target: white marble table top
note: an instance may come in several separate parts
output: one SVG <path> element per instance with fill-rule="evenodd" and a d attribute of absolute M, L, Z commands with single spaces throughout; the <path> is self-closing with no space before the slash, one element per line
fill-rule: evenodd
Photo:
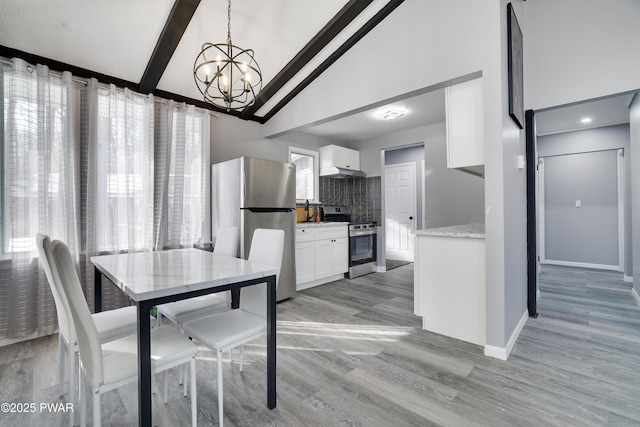
<path fill-rule="evenodd" d="M 456 237 L 476 238 L 485 239 L 485 224 L 476 223 L 467 224 L 420 230 L 416 231 L 416 235 L 421 236 L 433 236 Z"/>
<path fill-rule="evenodd" d="M 238 258 L 216 255 L 211 252 L 191 248 L 162 251 L 154 251 L 111 255 L 95 256 L 90 259 L 95 267 L 125 292 L 133 301 L 141 301 L 234 283 L 277 274 L 278 268 Z"/>

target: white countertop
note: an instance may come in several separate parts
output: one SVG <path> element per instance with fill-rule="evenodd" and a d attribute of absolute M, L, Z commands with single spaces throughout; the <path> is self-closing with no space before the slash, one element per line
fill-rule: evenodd
<path fill-rule="evenodd" d="M 349 222 L 329 222 L 325 221 L 323 222 L 301 222 L 296 224 L 297 229 L 298 228 L 317 227 L 330 226 L 348 226 Z"/>
<path fill-rule="evenodd" d="M 91 258 L 92 263 L 107 277 L 135 301 L 142 301 L 154 298 L 200 290 L 277 274 L 278 268 L 238 258 L 216 255 L 211 252 L 192 248 L 162 251 L 153 251 L 112 255 L 95 256 Z"/>
<path fill-rule="evenodd" d="M 443 227 L 430 229 L 418 230 L 415 234 L 419 236 L 434 236 L 455 237 L 472 238 L 485 239 L 485 224 L 477 223 L 471 223 L 460 225 Z"/>

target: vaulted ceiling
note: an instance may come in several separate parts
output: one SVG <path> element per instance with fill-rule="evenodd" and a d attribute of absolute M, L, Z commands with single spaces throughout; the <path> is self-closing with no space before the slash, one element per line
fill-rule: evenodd
<path fill-rule="evenodd" d="M 67 70 L 79 77 L 95 77 L 100 81 L 216 110 L 217 108 L 203 102 L 193 78 L 194 61 L 204 42 L 225 43 L 227 35 L 227 0 L 2 0 L 0 11 L 0 56 L 7 58 L 18 57 L 32 63 L 42 63 L 57 71 Z M 234 115 L 264 123 L 400 4 L 402 0 L 234 0 L 231 6 L 231 31 L 234 45 L 253 49 L 263 76 L 263 88 L 254 105 Z"/>

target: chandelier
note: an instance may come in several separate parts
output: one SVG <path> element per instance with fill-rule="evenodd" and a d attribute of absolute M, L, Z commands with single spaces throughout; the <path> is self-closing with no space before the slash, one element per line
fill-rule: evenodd
<path fill-rule="evenodd" d="M 199 90 L 204 95 L 204 101 L 225 109 L 229 111 L 233 110 L 240 111 L 254 103 L 256 95 L 260 92 L 262 85 L 262 77 L 260 68 L 254 58 L 254 51 L 250 49 L 243 49 L 237 46 L 233 45 L 231 37 L 231 0 L 228 0 L 228 26 L 227 43 L 203 43 L 201 51 L 195 60 L 193 72 L 195 81 Z"/>

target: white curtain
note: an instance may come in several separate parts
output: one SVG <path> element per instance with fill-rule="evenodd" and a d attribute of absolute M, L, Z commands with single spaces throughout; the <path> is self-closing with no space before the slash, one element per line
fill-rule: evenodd
<path fill-rule="evenodd" d="M 170 102 L 157 104 L 156 171 L 155 249 L 189 246 L 201 241 L 206 233 L 205 214 L 205 197 L 209 160 L 209 129 L 210 117 L 208 111 L 170 101 Z"/>
<path fill-rule="evenodd" d="M 104 87 L 94 79 L 88 82 L 87 95 L 86 132 L 87 154 L 85 171 L 87 175 L 85 224 L 86 232 L 86 254 L 84 273 L 89 304 L 93 307 L 94 297 L 93 288 L 94 275 L 90 257 L 99 254 L 149 250 L 153 249 L 154 175 L 154 103 L 152 95 L 144 96 L 136 94 L 127 89 L 118 89 L 114 86 Z M 120 291 L 110 286 L 103 286 L 103 308 L 110 309 L 127 304 L 128 300 Z"/>
<path fill-rule="evenodd" d="M 3 96 L 2 175 L 1 203 L 2 207 L 2 246 L 0 274 L 0 338 L 19 338 L 34 334 L 43 335 L 52 333 L 56 328 L 55 306 L 44 275 L 38 265 L 35 234 L 41 232 L 66 242 L 77 260 L 79 252 L 79 152 L 78 125 L 76 119 L 76 91 L 69 72 L 51 76 L 46 66 L 32 67 L 20 59 L 13 59 L 12 64 L 1 71 Z"/>
<path fill-rule="evenodd" d="M 57 326 L 55 306 L 45 276 L 38 265 L 35 236 L 39 231 L 66 242 L 76 260 L 89 305 L 94 303 L 94 269 L 90 259 L 93 255 L 191 246 L 203 240 L 208 233 L 205 197 L 209 173 L 209 112 L 190 106 L 170 102 L 155 102 L 154 97 L 99 84 L 95 79 L 86 84 L 73 82 L 71 74 L 53 75 L 43 66 L 31 67 L 22 60 L 14 59 L 11 66 L 0 66 L 0 157 L 1 164 L 0 177 L 0 343 L 25 337 L 52 334 Z M 117 288 L 104 284 L 103 289 L 103 310 L 130 304 L 128 298 Z"/>

